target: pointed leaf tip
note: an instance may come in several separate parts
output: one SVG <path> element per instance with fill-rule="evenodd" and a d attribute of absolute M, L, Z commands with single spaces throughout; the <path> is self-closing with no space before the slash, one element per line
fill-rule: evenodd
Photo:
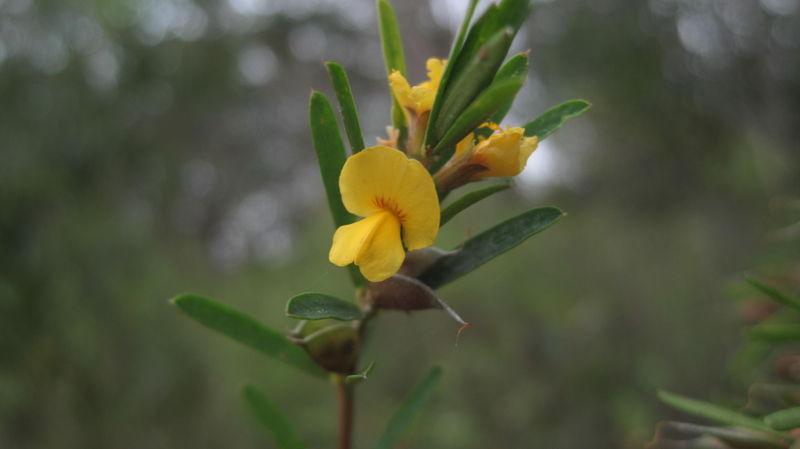
<path fill-rule="evenodd" d="M 560 128 L 567 120 L 578 116 L 587 111 L 592 105 L 584 100 L 571 100 L 551 108 L 535 119 L 529 122 L 524 127 L 526 137 L 537 136 L 540 142 Z"/>
<path fill-rule="evenodd" d="M 280 360 L 315 376 L 324 377 L 325 373 L 310 357 L 303 348 L 291 342 L 284 334 L 271 329 L 245 313 L 213 300 L 190 294 L 184 294 L 175 297 L 173 303 L 186 315 L 205 326 L 276 359 Z"/>
<path fill-rule="evenodd" d="M 466 241 L 459 250 L 439 259 L 419 276 L 420 281 L 435 289 L 440 287 L 466 274 L 499 255 L 515 247 L 534 235 L 548 228 L 554 224 L 563 216 L 563 212 L 558 208 L 548 206 L 530 210 L 499 224 L 492 228 Z"/>
<path fill-rule="evenodd" d="M 359 382 L 366 380 L 376 364 L 373 360 L 366 368 L 359 372 L 355 374 L 349 375 L 345 378 L 345 384 L 351 384 Z"/>

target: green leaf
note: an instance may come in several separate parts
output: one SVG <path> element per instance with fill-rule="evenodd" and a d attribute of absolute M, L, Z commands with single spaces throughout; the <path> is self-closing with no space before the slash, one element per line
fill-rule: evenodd
<path fill-rule="evenodd" d="M 346 154 L 333 110 L 326 96 L 320 92 L 312 91 L 309 108 L 309 117 L 313 143 L 317 156 L 323 182 L 335 227 L 350 224 L 356 218 L 345 209 L 341 199 L 338 181 L 342 168 L 346 160 Z M 348 269 L 351 279 L 356 287 L 363 286 L 366 282 L 359 272 L 357 267 L 350 265 Z"/>
<path fill-rule="evenodd" d="M 334 319 L 344 321 L 358 320 L 363 318 L 363 314 L 359 307 L 354 304 L 329 295 L 318 293 L 303 293 L 293 297 L 287 302 L 286 309 L 286 315 L 291 318 L 307 320 Z"/>
<path fill-rule="evenodd" d="M 329 205 L 333 218 L 336 227 L 351 223 L 355 219 L 344 207 L 339 189 L 338 179 L 347 157 L 333 110 L 326 96 L 322 92 L 312 91 L 309 108 L 309 117 L 314 147 L 317 155 L 321 174 Z"/>
<path fill-rule="evenodd" d="M 448 83 L 455 64 L 451 63 L 457 60 L 458 56 L 462 49 L 477 2 L 477 0 L 470 0 L 465 16 L 458 33 L 451 48 L 446 67 L 439 84 L 429 118 L 428 125 L 425 136 L 426 143 L 431 141 L 433 126 L 430 125 L 437 120 L 440 111 L 445 89 Z"/>
<path fill-rule="evenodd" d="M 466 65 L 478 55 L 485 44 L 502 29 L 509 28 L 512 39 L 530 12 L 530 0 L 504 0 L 499 4 L 490 4 L 481 16 L 470 29 L 457 59 L 453 59 L 454 65 L 454 77 L 463 72 Z"/>
<path fill-rule="evenodd" d="M 443 209 L 441 213 L 440 224 L 440 228 L 449 221 L 456 215 L 470 206 L 494 194 L 507 189 L 513 184 L 509 179 L 505 181 L 484 187 L 467 193 Z"/>
<path fill-rule="evenodd" d="M 554 107 L 550 109 L 535 119 L 529 122 L 524 126 L 525 130 L 525 137 L 537 136 L 539 141 L 543 140 L 559 128 L 569 119 L 580 115 L 591 107 L 589 103 L 583 100 L 571 100 Z"/>
<path fill-rule="evenodd" d="M 746 281 L 751 285 L 777 302 L 800 311 L 800 300 L 795 299 L 762 282 L 755 278 L 747 277 Z"/>
<path fill-rule="evenodd" d="M 496 84 L 514 80 L 520 80 L 524 81 L 527 77 L 529 66 L 529 57 L 528 53 L 523 53 L 514 56 L 508 61 L 498 70 L 497 74 L 492 82 Z M 487 120 L 497 124 L 501 123 L 512 106 L 515 97 L 511 96 L 505 103 L 501 104 L 498 110 Z M 483 127 L 475 130 L 475 136 L 477 140 L 479 137 L 488 138 L 494 131 L 488 127 Z"/>
<path fill-rule="evenodd" d="M 345 129 L 353 155 L 365 148 L 364 142 L 360 125 L 356 106 L 347 74 L 341 65 L 335 62 L 327 62 L 326 64 L 339 104 Z"/>
<path fill-rule="evenodd" d="M 506 54 L 513 38 L 528 15 L 530 8 L 530 0 L 503 0 L 499 5 L 490 4 L 481 16 L 469 30 L 462 45 L 453 48 L 459 51 L 451 53 L 450 62 L 441 82 L 430 120 L 430 125 L 426 134 L 426 145 L 430 147 L 435 146 L 460 112 L 457 107 L 445 113 L 445 104 L 451 102 L 454 97 L 464 96 L 464 105 L 468 104 L 481 91 L 488 85 Z M 474 63 L 489 56 L 487 49 L 491 40 L 503 30 L 508 33 L 507 43 L 497 48 L 499 57 L 486 72 L 475 72 Z M 474 83 L 479 88 L 463 90 L 462 86 L 455 87 L 463 82 L 464 78 L 470 79 L 468 85 Z M 474 5 L 470 4 L 467 17 L 471 18 Z M 441 109 L 437 106 L 441 97 Z M 453 105 L 447 105 L 448 109 Z M 470 22 L 466 19 L 465 24 Z"/>
<path fill-rule="evenodd" d="M 505 63 L 498 71 L 492 83 L 499 83 L 506 80 L 519 79 L 523 79 L 527 78 L 529 67 L 529 57 L 528 53 L 523 53 L 514 56 Z M 513 104 L 513 98 L 501 106 L 499 110 L 490 118 L 490 121 L 498 124 L 503 120 Z"/>
<path fill-rule="evenodd" d="M 438 155 L 431 171 L 435 173 L 452 156 L 456 144 L 495 113 L 505 102 L 512 101 L 524 82 L 521 78 L 493 84 L 487 89 L 471 104 L 463 112 L 431 152 Z"/>
<path fill-rule="evenodd" d="M 366 380 L 368 376 L 374 368 L 375 362 L 371 362 L 366 368 L 355 374 L 350 375 L 346 376 L 345 380 L 345 384 L 351 384 L 359 382 Z"/>
<path fill-rule="evenodd" d="M 391 4 L 386 0 L 377 0 L 377 6 L 380 34 L 387 75 L 391 74 L 393 70 L 397 70 L 404 76 L 406 76 L 406 68 L 404 56 L 402 40 L 395 14 Z M 392 113 L 393 126 L 398 130 L 402 130 L 406 128 L 404 114 L 402 108 L 392 94 L 391 95 L 393 104 Z"/>
<path fill-rule="evenodd" d="M 500 29 L 465 66 L 461 71 L 455 72 L 445 91 L 438 117 L 433 124 L 433 140 L 427 143 L 432 145 L 434 154 L 442 147 L 441 143 L 450 133 L 451 129 L 469 107 L 478 99 L 484 97 L 487 89 L 490 85 L 508 51 L 513 35 L 510 29 Z M 491 111 L 483 117 L 484 120 L 496 112 L 507 99 L 504 99 Z M 468 134 L 477 124 L 467 131 Z"/>
<path fill-rule="evenodd" d="M 456 249 L 453 253 L 442 257 L 419 276 L 420 280 L 432 288 L 438 288 L 466 274 L 499 255 L 515 247 L 532 236 L 548 228 L 560 219 L 564 214 L 560 209 L 548 206 L 531 210 L 510 219 L 466 241 L 460 249 Z"/>
<path fill-rule="evenodd" d="M 764 417 L 763 419 L 766 424 L 772 428 L 778 430 L 790 430 L 794 428 L 800 427 L 800 407 L 794 407 L 778 411 Z"/>
<path fill-rule="evenodd" d="M 170 301 L 187 315 L 200 323 L 256 350 L 289 364 L 315 376 L 325 376 L 325 372 L 315 363 L 303 348 L 289 341 L 285 335 L 269 328 L 248 315 L 216 301 L 190 294 L 181 294 Z"/>
<path fill-rule="evenodd" d="M 773 343 L 792 343 L 800 341 L 800 326 L 791 324 L 770 324 L 766 325 L 761 325 L 751 328 L 748 333 L 751 339 Z"/>
<path fill-rule="evenodd" d="M 659 391 L 658 395 L 661 400 L 668 405 L 681 411 L 725 424 L 747 428 L 760 431 L 781 438 L 791 438 L 791 436 L 782 432 L 777 432 L 758 419 L 730 409 L 664 391 Z"/>
<path fill-rule="evenodd" d="M 285 416 L 268 399 L 265 394 L 255 387 L 247 384 L 242 390 L 242 394 L 246 407 L 259 424 L 263 426 L 265 430 L 271 433 L 279 449 L 304 449 L 307 447 Z"/>
<path fill-rule="evenodd" d="M 382 435 L 375 446 L 376 449 L 393 449 L 398 443 L 401 437 L 409 428 L 413 422 L 414 418 L 419 414 L 429 401 L 442 375 L 442 371 L 441 367 L 436 366 L 418 383 L 393 415 L 387 425 Z"/>

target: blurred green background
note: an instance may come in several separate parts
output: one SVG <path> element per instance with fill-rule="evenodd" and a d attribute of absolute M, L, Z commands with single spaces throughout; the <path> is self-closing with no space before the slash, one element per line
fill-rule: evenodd
<path fill-rule="evenodd" d="M 292 324 L 282 316 L 285 299 L 304 290 L 351 296 L 345 272 L 326 261 L 332 231 L 305 120 L 309 88 L 330 92 L 322 60 L 336 60 L 349 71 L 368 142 L 385 134 L 389 103 L 372 0 L 0 0 L 0 448 L 240 448 L 273 447 L 242 410 L 237 391 L 247 381 L 262 387 L 286 411 L 313 448 L 333 447 L 336 399 L 331 388 L 224 339 L 179 315 L 165 300 L 186 290 L 227 302 L 282 330 Z M 431 364 L 444 360 L 444 384 L 403 447 L 436 448 L 634 448 L 649 440 L 654 423 L 670 415 L 654 398 L 657 387 L 701 397 L 742 389 L 725 367 L 742 341 L 738 311 L 725 289 L 745 271 L 783 272 L 798 254 L 797 229 L 787 208 L 800 194 L 800 5 L 795 0 L 563 0 L 537 3 L 513 48 L 532 51 L 532 74 L 506 122 L 519 126 L 559 101 L 583 97 L 595 106 L 540 146 L 514 189 L 466 211 L 442 231 L 438 244 L 446 248 L 500 220 L 537 205 L 557 204 L 570 214 L 555 227 L 440 292 L 472 326 L 455 346 L 456 324 L 441 313 L 385 314 L 363 360 L 376 360 L 376 370 L 359 391 L 356 448 L 369 446 L 396 405 Z M 422 81 L 426 57 L 445 57 L 466 0 L 395 1 L 412 82 Z"/>

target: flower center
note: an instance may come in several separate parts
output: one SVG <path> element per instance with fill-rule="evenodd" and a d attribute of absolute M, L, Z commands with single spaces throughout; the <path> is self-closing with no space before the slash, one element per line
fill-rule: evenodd
<path fill-rule="evenodd" d="M 383 196 L 378 196 L 373 199 L 373 203 L 377 208 L 388 211 L 394 215 L 398 220 L 402 224 L 405 220 L 405 215 L 394 200 L 386 198 Z"/>

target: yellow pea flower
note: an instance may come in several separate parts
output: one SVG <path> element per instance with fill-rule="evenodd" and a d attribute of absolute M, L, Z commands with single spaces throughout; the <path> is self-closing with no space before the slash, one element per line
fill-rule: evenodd
<path fill-rule="evenodd" d="M 524 137 L 524 128 L 518 127 L 509 127 L 504 131 L 494 123 L 484 124 L 496 132 L 474 145 L 474 134 L 470 134 L 456 146 L 455 158 L 466 157 L 469 153 L 469 159 L 466 165 L 476 165 L 484 168 L 472 175 L 471 180 L 477 180 L 488 177 L 510 177 L 518 175 L 523 171 L 530 156 L 538 146 L 538 140 L 537 136 L 529 137 Z"/>
<path fill-rule="evenodd" d="M 364 218 L 354 223 L 339 227 L 335 233 L 329 255 L 329 260 L 340 267 L 355 263 L 366 278 L 373 282 L 380 282 L 397 273 L 405 258 L 404 242 L 408 251 L 424 248 L 433 244 L 439 228 L 440 210 L 438 198 L 432 177 L 420 162 L 409 158 L 399 150 L 379 145 L 364 150 L 348 158 L 338 180 L 344 206 L 350 212 Z"/>
<path fill-rule="evenodd" d="M 429 58 L 426 63 L 429 80 L 412 87 L 406 79 L 399 71 L 395 70 L 389 75 L 389 81 L 392 92 L 400 105 L 403 106 L 408 122 L 408 110 L 413 111 L 417 117 L 421 117 L 425 113 L 431 110 L 447 61 L 435 58 Z"/>

